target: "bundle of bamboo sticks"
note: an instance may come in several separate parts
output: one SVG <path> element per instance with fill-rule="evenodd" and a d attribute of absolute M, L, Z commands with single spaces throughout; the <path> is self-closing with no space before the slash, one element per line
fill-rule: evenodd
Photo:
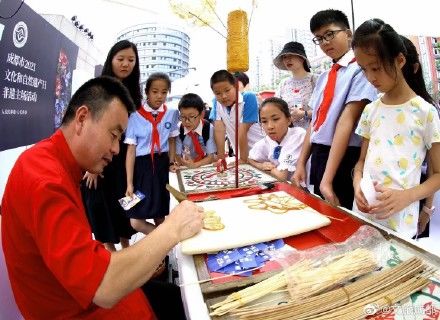
<path fill-rule="evenodd" d="M 371 251 L 360 248 L 337 257 L 326 266 L 313 267 L 312 261 L 307 260 L 299 262 L 287 268 L 283 271 L 259 283 L 229 295 L 225 300 L 214 305 L 210 308 L 215 309 L 211 314 L 213 316 L 219 316 L 227 313 L 279 289 L 287 287 L 290 293 L 291 301 L 300 301 L 305 298 L 322 292 L 336 285 L 370 272 L 377 268 L 377 264 Z"/>
<path fill-rule="evenodd" d="M 362 319 L 378 310 L 392 306 L 415 292 L 420 290 L 430 283 L 428 277 L 436 271 L 426 267 L 421 259 L 413 257 L 393 268 L 384 270 L 364 277 L 354 282 L 342 287 L 298 301 L 291 300 L 286 304 L 278 306 L 249 306 L 232 312 L 241 319 L 264 320 L 299 319 L 309 320 L 316 319 Z"/>

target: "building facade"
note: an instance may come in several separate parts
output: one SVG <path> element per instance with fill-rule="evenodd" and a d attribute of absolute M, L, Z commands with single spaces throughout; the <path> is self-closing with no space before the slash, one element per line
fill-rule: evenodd
<path fill-rule="evenodd" d="M 105 57 L 95 44 L 92 38 L 91 40 L 84 31 L 77 28 L 70 19 L 66 19 L 63 15 L 49 14 L 42 14 L 41 16 L 53 26 L 78 46 L 78 55 L 76 63 L 76 68 L 74 77 L 73 90 L 74 92 L 82 83 L 95 76 L 95 66 L 101 63 Z"/>
<path fill-rule="evenodd" d="M 254 46 L 250 51 L 250 68 L 248 73 L 250 80 L 251 88 L 256 91 L 276 89 L 281 80 L 290 74 L 290 72 L 280 70 L 273 65 L 273 60 L 281 51 L 286 43 L 292 41 L 296 41 L 301 43 L 304 45 L 307 56 L 312 65 L 312 69 L 315 71 L 317 64 L 320 64 L 324 55 L 320 48 L 312 42 L 313 34 L 308 30 L 304 30 L 292 28 L 286 28 L 279 36 L 266 39 L 257 40 Z M 314 63 L 316 57 L 322 57 L 318 62 Z"/>
<path fill-rule="evenodd" d="M 440 37 L 418 36 L 407 36 L 415 45 L 419 54 L 419 59 L 422 66 L 423 74 L 428 91 L 433 97 L 437 104 L 440 100 Z"/>
<path fill-rule="evenodd" d="M 175 80 L 183 77 L 188 74 L 189 68 L 189 59 L 190 37 L 177 26 L 170 26 L 154 23 L 147 23 L 132 26 L 121 31 L 118 35 L 118 40 L 128 40 L 136 44 L 138 49 L 141 75 L 141 83 L 144 83 L 151 73 L 158 72 L 163 72 L 169 75 L 171 80 Z"/>

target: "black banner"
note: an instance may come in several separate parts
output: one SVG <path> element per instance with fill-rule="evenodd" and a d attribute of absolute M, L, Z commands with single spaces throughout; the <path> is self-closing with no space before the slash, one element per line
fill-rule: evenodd
<path fill-rule="evenodd" d="M 60 124 L 62 114 L 71 96 L 72 73 L 76 66 L 78 47 L 28 6 L 24 3 L 16 14 L 9 19 L 5 19 L 14 13 L 20 6 L 21 0 L 1 0 L 0 6 L 0 58 L 0 151 L 34 143 L 52 134 Z"/>

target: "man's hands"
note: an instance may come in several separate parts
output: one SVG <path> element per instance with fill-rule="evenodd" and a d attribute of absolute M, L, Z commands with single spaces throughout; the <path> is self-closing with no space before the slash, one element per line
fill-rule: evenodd
<path fill-rule="evenodd" d="M 169 215 L 165 220 L 164 224 L 167 224 L 171 232 L 175 234 L 178 242 L 184 240 L 193 236 L 198 233 L 201 229 L 203 224 L 204 210 L 203 208 L 198 206 L 192 202 L 185 200 L 178 205 L 171 211 Z"/>

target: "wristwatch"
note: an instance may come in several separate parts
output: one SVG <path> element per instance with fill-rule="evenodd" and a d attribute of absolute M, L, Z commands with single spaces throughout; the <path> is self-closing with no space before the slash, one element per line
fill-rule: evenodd
<path fill-rule="evenodd" d="M 435 207 L 433 206 L 430 208 L 426 206 L 423 206 L 422 211 L 426 213 L 431 217 L 433 214 L 435 210 Z"/>

